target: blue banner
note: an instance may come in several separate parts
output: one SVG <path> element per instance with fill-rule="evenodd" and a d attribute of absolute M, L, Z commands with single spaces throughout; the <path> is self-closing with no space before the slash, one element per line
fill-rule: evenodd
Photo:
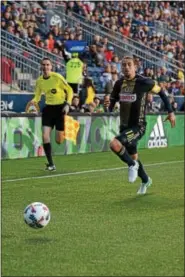
<path fill-rule="evenodd" d="M 34 94 L 23 94 L 25 93 L 15 94 L 12 93 L 8 94 L 3 94 L 2 92 L 1 97 L 1 112 L 7 112 L 5 111 L 11 112 L 15 112 L 20 113 L 25 112 L 26 106 L 29 101 L 34 98 Z M 41 112 L 45 104 L 44 103 L 44 98 L 43 95 L 39 105 Z"/>
<path fill-rule="evenodd" d="M 65 42 L 65 47 L 68 52 L 73 53 L 82 53 L 84 51 L 86 46 L 87 46 L 87 42 L 85 41 L 69 40 Z"/>

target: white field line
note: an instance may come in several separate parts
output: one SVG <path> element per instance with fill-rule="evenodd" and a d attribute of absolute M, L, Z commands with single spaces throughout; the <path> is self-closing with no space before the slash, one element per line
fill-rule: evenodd
<path fill-rule="evenodd" d="M 121 170 L 129 168 L 126 166 L 124 167 L 113 168 L 101 169 L 88 170 L 84 171 L 72 172 L 57 174 L 53 174 L 42 176 L 29 177 L 13 179 L 2 180 L 2 182 L 14 182 L 21 181 L 32 180 L 41 179 L 50 178 L 66 176 L 77 175 L 90 173 L 101 172 L 112 171 L 117 170 Z M 158 166 L 163 165 L 173 164 L 180 163 L 184 162 L 184 160 L 178 160 L 180 161 L 176 161 L 162 162 L 149 164 L 143 165 L 146 167 Z"/>

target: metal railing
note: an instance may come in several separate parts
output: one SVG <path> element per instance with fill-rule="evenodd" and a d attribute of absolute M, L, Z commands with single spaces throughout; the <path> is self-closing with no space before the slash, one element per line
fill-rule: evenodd
<path fill-rule="evenodd" d="M 128 52 L 132 52 L 141 59 L 150 61 L 151 59 L 154 60 L 154 59 L 160 63 L 164 58 L 165 55 L 145 45 L 135 41 L 132 39 L 124 36 L 120 33 L 119 32 L 115 32 L 105 27 L 98 23 L 94 22 L 91 21 L 80 15 L 75 13 L 71 13 L 71 15 L 68 15 L 63 12 L 64 8 L 60 6 L 57 8 L 52 8 L 53 12 L 58 14 L 63 22 L 64 26 L 67 22 L 68 26 L 74 27 L 78 25 L 82 26 L 83 32 L 83 33 L 87 32 L 93 35 L 91 36 L 91 38 L 88 34 L 86 37 L 90 43 L 93 41 L 92 36 L 97 35 L 99 35 L 102 37 L 107 37 L 109 41 L 109 43 L 118 45 Z M 178 69 L 178 67 L 184 68 L 182 63 L 174 59 L 170 59 L 170 62 L 167 56 L 165 58 L 165 64 L 169 67 L 173 69 Z M 155 60 L 153 64 L 156 64 Z"/>
<path fill-rule="evenodd" d="M 180 33 L 170 28 L 167 23 L 157 20 L 155 20 L 154 23 L 154 27 L 156 31 L 156 32 L 160 32 L 165 35 L 167 35 L 171 38 L 169 39 L 184 41 L 184 36 Z"/>
<path fill-rule="evenodd" d="M 7 42 L 6 46 L 2 45 L 1 52 L 1 63 L 3 67 L 2 70 L 1 77 L 1 81 L 7 85 L 8 85 L 10 91 L 12 90 L 20 92 L 20 91 L 33 92 L 35 83 L 35 80 L 39 77 L 40 73 L 40 63 L 36 61 L 32 60 L 31 56 L 27 57 L 20 51 L 16 51 L 19 49 L 11 49 L 11 43 Z"/>
<path fill-rule="evenodd" d="M 14 49 L 20 49 L 20 51 L 23 51 L 32 55 L 32 59 L 39 62 L 45 57 L 46 57 L 50 58 L 53 63 L 54 67 L 56 64 L 62 67 L 64 67 L 65 63 L 64 62 L 63 57 L 61 57 L 49 52 L 42 48 L 38 47 L 35 45 L 31 43 L 26 39 L 19 38 L 12 34 L 4 30 L 1 30 L 1 44 L 6 46 L 7 41 L 8 42 L 12 42 L 11 48 Z"/>
<path fill-rule="evenodd" d="M 164 66 L 168 68 L 174 78 L 176 77 L 179 67 L 175 64 L 166 60 L 164 60 L 164 56 L 157 52 L 157 54 L 150 48 L 143 45 L 143 49 L 132 44 L 128 43 L 127 38 L 120 38 L 115 34 L 110 33 L 110 30 L 102 30 L 101 27 L 97 29 L 96 26 L 83 22 L 76 18 L 73 14 L 70 16 L 62 12 L 57 9 L 50 10 L 51 13 L 59 15 L 61 19 L 63 27 L 67 26 L 71 28 L 78 26 L 82 28 L 83 39 L 91 45 L 93 41 L 94 35 L 99 35 L 104 38 L 104 37 L 108 38 L 109 44 L 113 46 L 116 54 L 120 57 L 126 54 L 132 54 L 140 58 L 143 62 L 144 67 L 148 67 L 156 69 L 156 68 Z M 98 26 L 102 26 L 99 23 Z"/>
<path fill-rule="evenodd" d="M 1 63 L 2 67 L 1 74 L 1 82 L 7 86 L 8 86 L 9 90 L 33 92 L 34 87 L 36 79 L 38 78 L 41 73 L 40 68 L 40 63 L 43 58 L 46 57 L 50 58 L 53 64 L 54 69 L 56 72 L 60 72 L 64 70 L 64 62 L 62 57 L 59 57 L 49 52 L 30 43 L 26 40 L 17 37 L 1 29 Z"/>
<path fill-rule="evenodd" d="M 165 22 L 159 20 L 155 20 L 154 22 L 154 26 L 152 27 L 151 28 L 157 32 L 161 32 L 163 34 L 170 36 L 171 39 L 175 39 L 179 40 L 184 41 L 184 36 L 179 32 L 173 29 Z M 58 4 L 55 0 L 53 4 L 54 5 L 50 5 L 49 8 L 54 8 L 58 7 L 63 13 L 66 13 L 66 8 L 64 4 Z M 87 22 L 87 19 L 85 17 L 78 14 L 74 12 L 73 11 L 74 16 L 75 16 L 79 19 Z M 95 24 L 97 23 L 93 22 L 89 21 L 89 23 Z M 171 7 L 172 10 L 175 10 L 175 8 Z M 133 16 L 132 19 L 135 19 Z"/>

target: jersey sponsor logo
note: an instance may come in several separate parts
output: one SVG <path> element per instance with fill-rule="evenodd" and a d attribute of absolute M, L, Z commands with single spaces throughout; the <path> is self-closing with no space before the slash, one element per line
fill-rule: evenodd
<path fill-rule="evenodd" d="M 51 93 L 54 94 L 56 94 L 57 90 L 55 89 L 51 89 Z"/>
<path fill-rule="evenodd" d="M 168 143 L 167 144 L 167 139 L 164 132 L 164 128 L 161 116 L 158 116 L 156 124 L 154 126 L 149 138 L 148 144 L 148 148 L 154 148 L 167 147 Z"/>
<path fill-rule="evenodd" d="M 122 94 L 121 92 L 120 97 L 120 102 L 135 102 L 137 98 L 136 94 Z"/>

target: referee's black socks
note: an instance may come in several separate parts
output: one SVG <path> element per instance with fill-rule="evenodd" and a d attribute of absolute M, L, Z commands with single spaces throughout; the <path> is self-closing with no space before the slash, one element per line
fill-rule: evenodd
<path fill-rule="evenodd" d="M 50 166 L 53 165 L 54 165 L 53 162 L 51 152 L 51 143 L 44 143 L 43 146 L 45 153 L 46 156 L 49 164 Z"/>

